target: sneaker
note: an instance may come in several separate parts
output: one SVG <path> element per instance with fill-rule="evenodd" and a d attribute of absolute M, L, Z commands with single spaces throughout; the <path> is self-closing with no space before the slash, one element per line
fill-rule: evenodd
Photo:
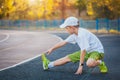
<path fill-rule="evenodd" d="M 106 65 L 105 66 L 105 62 L 101 61 L 103 62 L 99 65 L 100 72 L 103 73 L 107 73 L 108 71 L 108 69 Z"/>
<path fill-rule="evenodd" d="M 43 68 L 44 70 L 48 70 L 48 64 L 51 62 L 46 58 L 45 54 L 42 54 L 41 59 L 42 57 Z"/>

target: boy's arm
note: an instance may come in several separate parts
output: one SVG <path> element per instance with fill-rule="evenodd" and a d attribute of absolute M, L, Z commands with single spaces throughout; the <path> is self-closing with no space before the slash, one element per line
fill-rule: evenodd
<path fill-rule="evenodd" d="M 77 72 L 74 74 L 81 74 L 82 73 L 84 60 L 86 54 L 86 50 L 82 50 L 80 56 L 80 62 Z"/>
<path fill-rule="evenodd" d="M 49 54 L 54 50 L 59 48 L 65 45 L 66 44 L 68 43 L 65 41 L 61 41 L 63 42 L 59 42 L 59 43 L 55 45 L 46 52 Z"/>

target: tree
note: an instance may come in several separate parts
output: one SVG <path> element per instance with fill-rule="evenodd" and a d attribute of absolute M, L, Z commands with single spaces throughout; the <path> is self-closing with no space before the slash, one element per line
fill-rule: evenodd
<path fill-rule="evenodd" d="M 0 3 L 0 18 L 5 18 L 5 17 L 9 18 L 10 14 L 15 11 L 15 7 L 13 5 L 13 0 L 1 0 Z"/>
<path fill-rule="evenodd" d="M 119 4 L 120 6 L 120 1 L 118 0 L 92 0 L 92 3 L 95 14 L 93 14 L 97 17 L 95 18 L 104 18 L 115 19 L 119 17 L 120 15 L 120 8 Z"/>
<path fill-rule="evenodd" d="M 18 19 L 35 19 L 46 18 L 44 17 L 48 18 L 49 18 L 49 17 L 53 11 L 53 5 L 54 7 L 53 0 L 0 0 L 0 18 L 15 19 L 15 20 Z"/>
<path fill-rule="evenodd" d="M 75 6 L 78 10 L 78 11 L 79 17 L 81 12 L 81 11 L 86 10 L 86 0 L 76 0 Z"/>
<path fill-rule="evenodd" d="M 88 14 L 89 15 L 93 17 L 94 19 L 94 17 L 97 18 L 104 18 L 115 19 L 120 17 L 120 5 L 119 7 L 120 3 L 120 0 L 77 0 L 76 3 L 76 5 L 75 5 L 78 10 L 79 10 L 79 15 L 82 10 L 86 10 Z M 93 15 L 90 15 L 91 14 Z"/>

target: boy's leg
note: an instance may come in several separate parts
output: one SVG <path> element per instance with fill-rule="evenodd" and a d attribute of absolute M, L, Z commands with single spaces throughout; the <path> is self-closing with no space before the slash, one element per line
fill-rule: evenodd
<path fill-rule="evenodd" d="M 67 56 L 64 57 L 59 59 L 55 61 L 53 61 L 54 65 L 54 66 L 58 66 L 63 65 L 71 61 L 69 57 Z"/>
<path fill-rule="evenodd" d="M 50 62 L 48 65 L 49 69 L 50 68 L 57 66 L 63 65 L 69 62 L 76 62 L 80 60 L 80 51 L 76 51 L 78 52 L 75 52 L 66 56 L 55 61 Z"/>
<path fill-rule="evenodd" d="M 86 63 L 88 67 L 94 67 L 100 64 L 101 60 L 99 59 L 102 59 L 104 55 L 99 55 L 101 54 L 95 51 L 90 53 L 89 52 L 89 57 Z"/>
<path fill-rule="evenodd" d="M 51 62 L 46 58 L 45 54 L 41 54 L 43 55 L 40 57 L 42 57 L 43 67 L 44 70 L 48 70 L 50 68 L 57 66 L 63 65 L 71 61 L 69 57 L 67 56 L 64 57 L 57 60 Z"/>
<path fill-rule="evenodd" d="M 49 62 L 47 58 L 46 57 L 42 58 L 43 64 L 43 69 L 45 64 L 46 65 L 48 66 L 43 70 L 48 70 L 46 69 L 51 68 L 57 66 L 63 65 L 69 62 L 78 62 L 80 59 L 80 51 L 76 51 L 78 52 L 75 52 L 66 56 L 55 61 Z M 43 53 L 42 57 L 44 55 Z"/>
<path fill-rule="evenodd" d="M 59 59 L 55 61 L 54 62 L 54 66 L 57 66 L 65 64 L 68 62 L 72 62 L 75 63 L 79 61 L 80 61 L 80 53 L 81 55 L 80 51 L 77 51 L 73 53 L 68 55 L 65 57 Z M 86 55 L 85 58 L 86 61 L 88 59 L 88 55 Z"/>
<path fill-rule="evenodd" d="M 108 72 L 107 66 L 104 64 L 106 63 L 101 60 L 103 58 L 104 54 L 102 53 L 95 52 L 91 52 L 90 54 L 89 52 L 89 57 L 86 63 L 88 67 L 94 67 L 99 66 L 100 70 L 100 72 Z"/>

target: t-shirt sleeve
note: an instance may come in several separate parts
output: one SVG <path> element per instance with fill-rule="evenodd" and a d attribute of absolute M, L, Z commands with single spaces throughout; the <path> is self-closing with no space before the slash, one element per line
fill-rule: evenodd
<path fill-rule="evenodd" d="M 70 35 L 69 37 L 64 40 L 65 41 L 69 43 L 75 44 L 76 43 L 74 35 Z"/>
<path fill-rule="evenodd" d="M 78 44 L 81 49 L 82 50 L 80 51 L 85 50 L 87 51 L 89 48 L 90 47 L 89 42 L 86 36 L 81 36 L 80 35 Z"/>

